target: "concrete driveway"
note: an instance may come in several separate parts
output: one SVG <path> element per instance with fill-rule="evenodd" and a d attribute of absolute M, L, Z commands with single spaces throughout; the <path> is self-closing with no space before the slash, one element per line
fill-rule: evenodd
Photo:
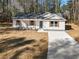
<path fill-rule="evenodd" d="M 73 42 L 74 41 L 74 37 L 73 39 L 66 31 L 48 31 L 48 41 L 50 42 L 54 42 L 58 40 L 68 40 Z"/>
<path fill-rule="evenodd" d="M 47 59 L 76 59 L 76 57 L 74 58 L 73 55 L 76 55 L 79 50 L 79 48 L 76 47 L 76 48 L 75 48 L 76 43 L 78 43 L 74 40 L 74 38 L 72 38 L 66 31 L 48 31 L 48 56 L 47 56 Z M 71 47 L 74 47 L 74 48 L 71 48 Z M 74 51 L 76 51 L 75 54 Z M 77 51 L 75 49 L 77 49 Z M 78 45 L 79 46 L 79 44 Z M 79 56 L 79 55 L 78 56 Z M 78 58 L 79 58 L 79 57 Z"/>

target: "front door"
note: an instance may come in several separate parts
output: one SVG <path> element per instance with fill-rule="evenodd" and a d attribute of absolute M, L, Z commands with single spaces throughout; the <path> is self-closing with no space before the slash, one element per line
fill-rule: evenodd
<path fill-rule="evenodd" d="M 40 28 L 43 28 L 43 21 L 40 21 Z"/>

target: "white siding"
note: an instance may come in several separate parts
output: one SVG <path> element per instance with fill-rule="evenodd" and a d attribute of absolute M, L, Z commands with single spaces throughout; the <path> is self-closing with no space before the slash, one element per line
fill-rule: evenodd
<path fill-rule="evenodd" d="M 43 21 L 43 29 L 49 29 L 49 22 L 47 21 Z"/>
<path fill-rule="evenodd" d="M 61 30 L 65 30 L 65 22 L 59 22 L 59 29 Z"/>
<path fill-rule="evenodd" d="M 59 22 L 59 26 L 58 27 L 52 26 L 50 26 L 50 22 L 52 21 L 41 21 L 43 22 L 43 26 L 42 24 L 43 28 L 41 29 L 52 30 L 65 30 L 65 21 L 57 21 Z M 35 21 L 35 25 L 33 26 L 32 24 L 32 27 L 29 23 L 30 20 L 20 20 L 21 24 L 19 26 L 25 28 L 33 28 L 40 29 L 40 21 L 36 20 L 32 20 Z M 17 23 L 16 25 L 17 21 L 16 23 L 17 20 L 13 20 L 13 25 L 14 29 L 16 27 L 18 27 Z"/>
<path fill-rule="evenodd" d="M 43 21 L 43 29 L 50 30 L 65 30 L 65 22 L 59 21 L 57 22 L 59 22 L 59 26 L 58 27 L 52 26 L 51 28 L 50 23 L 50 21 Z"/>

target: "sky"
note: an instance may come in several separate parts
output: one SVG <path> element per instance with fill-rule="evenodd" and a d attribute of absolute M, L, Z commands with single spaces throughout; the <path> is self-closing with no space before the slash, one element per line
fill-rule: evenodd
<path fill-rule="evenodd" d="M 68 0 L 61 0 L 61 3 L 62 3 L 61 6 L 68 3 L 67 2 Z M 38 0 L 38 1 L 42 1 L 42 2 L 46 0 Z M 40 3 L 41 3 L 41 2 Z"/>
<path fill-rule="evenodd" d="M 62 0 L 61 4 L 62 2 L 62 5 L 67 4 L 67 1 L 69 0 Z"/>

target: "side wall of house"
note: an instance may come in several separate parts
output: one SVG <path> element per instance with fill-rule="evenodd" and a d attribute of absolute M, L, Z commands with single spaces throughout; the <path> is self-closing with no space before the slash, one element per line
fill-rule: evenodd
<path fill-rule="evenodd" d="M 59 21 L 59 29 L 61 30 L 65 30 L 65 21 L 61 21 L 60 23 Z"/>

